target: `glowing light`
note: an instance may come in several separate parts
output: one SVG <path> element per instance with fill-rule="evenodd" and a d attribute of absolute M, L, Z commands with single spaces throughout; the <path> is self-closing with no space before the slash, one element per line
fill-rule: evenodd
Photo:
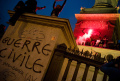
<path fill-rule="evenodd" d="M 88 34 L 85 33 L 83 36 L 79 36 L 77 40 L 76 41 L 77 44 L 85 44 L 86 40 L 86 39 L 91 37 L 92 33 L 93 30 L 91 28 L 88 32 Z"/>
<path fill-rule="evenodd" d="M 81 7 L 80 10 L 83 10 L 85 8 Z"/>
<path fill-rule="evenodd" d="M 118 10 L 120 9 L 119 6 L 114 7 Z"/>
<path fill-rule="evenodd" d="M 89 38 L 90 37 L 92 33 L 92 29 L 91 28 L 88 32 L 87 38 L 88 37 Z"/>

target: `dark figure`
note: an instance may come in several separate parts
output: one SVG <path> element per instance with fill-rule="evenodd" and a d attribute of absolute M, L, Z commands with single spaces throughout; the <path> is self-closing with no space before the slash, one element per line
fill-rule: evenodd
<path fill-rule="evenodd" d="M 120 51 L 120 40 L 118 40 L 118 48 Z"/>
<path fill-rule="evenodd" d="M 33 13 L 37 14 L 36 13 L 36 11 L 39 10 L 46 8 L 46 6 L 42 7 L 37 7 L 37 1 L 35 0 L 28 0 L 24 3 L 27 4 L 26 8 L 26 12 Z"/>
<path fill-rule="evenodd" d="M 106 48 L 107 46 L 108 40 L 106 35 L 105 35 L 102 40 L 103 40 L 103 47 Z"/>
<path fill-rule="evenodd" d="M 23 1 L 19 1 L 15 8 L 14 7 L 15 13 L 10 19 L 9 22 L 6 22 L 9 24 L 13 26 L 14 26 L 16 22 L 20 16 L 21 15 L 25 12 L 30 13 L 34 13 L 35 14 L 37 10 L 40 10 L 46 8 L 45 6 L 43 7 L 37 7 L 37 1 L 35 0 L 27 0 L 25 3 L 25 5 Z M 27 6 L 25 6 L 26 3 Z"/>
<path fill-rule="evenodd" d="M 22 13 L 23 14 L 25 11 L 25 5 L 23 1 L 19 1 L 17 5 L 15 6 L 14 11 L 15 9 L 15 13 L 9 20 L 9 22 L 6 22 L 9 24 L 13 26 L 14 26 L 16 22 Z"/>
<path fill-rule="evenodd" d="M 64 2 L 62 6 L 58 5 L 55 7 L 56 1 L 57 0 L 55 0 L 53 6 L 53 10 L 51 14 L 51 16 L 56 16 L 57 18 L 59 14 L 63 8 L 66 2 L 66 0 Z"/>
<path fill-rule="evenodd" d="M 24 3 L 27 5 L 26 8 L 26 12 L 32 13 L 36 13 L 36 11 L 37 1 L 35 0 L 28 0 Z"/>
<path fill-rule="evenodd" d="M 26 8 L 25 12 L 31 13 L 35 13 L 36 15 L 36 11 L 39 10 L 46 8 L 46 6 L 42 7 L 37 7 L 37 1 L 35 0 L 28 0 L 24 3 L 27 5 Z"/>
<path fill-rule="evenodd" d="M 2 23 L 0 26 L 0 39 L 1 39 L 5 32 L 5 27 Z"/>
<path fill-rule="evenodd" d="M 118 58 L 112 61 L 105 64 L 100 67 L 100 70 L 109 76 L 109 81 L 120 81 L 120 57 L 118 57 Z"/>

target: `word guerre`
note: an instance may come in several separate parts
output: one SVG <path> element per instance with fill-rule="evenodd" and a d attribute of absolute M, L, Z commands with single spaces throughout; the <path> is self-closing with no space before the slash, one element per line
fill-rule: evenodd
<path fill-rule="evenodd" d="M 3 54 L 10 49 L 7 48 L 7 47 L 0 49 L 0 58 L 4 58 L 3 59 L 5 58 L 11 61 L 12 63 L 17 62 L 19 62 L 16 60 L 19 60 L 20 61 L 19 66 L 21 67 L 23 66 L 28 69 L 32 69 L 35 73 L 41 73 L 41 70 L 44 67 L 41 63 L 40 65 L 40 61 L 43 59 L 39 57 L 40 58 L 35 59 L 34 63 L 33 60 L 34 59 L 32 59 L 30 54 L 28 54 L 32 52 L 34 55 L 34 51 L 38 51 L 36 53 L 40 55 L 41 54 L 47 57 L 51 51 L 51 50 L 47 48 L 50 48 L 50 44 L 45 44 L 44 46 L 42 45 L 41 47 L 41 42 L 34 42 L 29 40 L 17 39 L 13 39 L 9 37 L 6 37 L 1 40 L 2 43 L 8 45 L 6 46 L 10 46 L 13 45 L 14 49 L 12 48 L 13 49 L 9 52 L 6 52 L 9 54 Z M 15 48 L 18 49 L 20 49 L 22 52 L 22 50 L 27 49 L 24 53 L 25 54 L 23 54 L 16 52 Z M 23 43 L 24 44 L 21 44 L 21 40 Z M 37 69 L 37 68 L 41 68 L 41 69 Z M 10 60 L 11 59 L 13 60 Z"/>

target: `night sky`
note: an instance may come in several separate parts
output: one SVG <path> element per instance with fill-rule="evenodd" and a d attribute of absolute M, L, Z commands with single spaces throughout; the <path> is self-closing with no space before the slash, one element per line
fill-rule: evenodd
<path fill-rule="evenodd" d="M 61 12 L 58 17 L 63 18 L 69 19 L 72 29 L 74 32 L 75 24 L 77 21 L 75 17 L 75 14 L 79 14 L 80 13 L 80 9 L 81 7 L 90 8 L 94 5 L 95 1 L 96 0 L 67 0 L 67 1 L 62 11 Z M 2 24 L 6 26 L 6 30 L 9 25 L 5 22 L 9 22 L 8 21 L 10 17 L 8 13 L 8 10 L 13 10 L 13 9 L 20 0 L 0 0 L 0 24 Z M 53 9 L 53 4 L 55 0 L 36 0 L 37 2 L 37 6 L 40 7 L 46 6 L 46 8 L 42 10 L 39 10 L 38 9 L 37 14 L 43 15 L 50 16 L 51 13 Z M 62 5 L 62 4 L 64 0 L 63 1 L 59 1 L 55 4 L 57 5 L 58 4 Z M 21 0 L 25 2 L 26 1 L 28 0 Z"/>

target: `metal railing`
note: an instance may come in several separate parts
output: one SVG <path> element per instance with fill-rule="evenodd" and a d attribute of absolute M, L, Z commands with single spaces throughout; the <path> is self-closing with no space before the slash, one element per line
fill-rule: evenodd
<path fill-rule="evenodd" d="M 54 52 L 54 55 L 53 56 L 50 64 L 45 77 L 44 80 L 45 81 L 57 81 L 59 74 L 63 64 L 64 59 L 66 58 L 70 59 L 68 61 L 68 63 L 66 67 L 65 71 L 62 78 L 62 81 L 66 81 L 66 80 L 70 67 L 72 61 L 76 61 L 77 63 L 73 76 L 71 81 L 76 81 L 76 79 L 78 72 L 79 69 L 81 64 L 82 63 L 86 64 L 86 65 L 82 79 L 82 81 L 86 81 L 87 76 L 90 65 L 91 66 L 95 67 L 94 75 L 93 76 L 92 81 L 96 81 L 98 72 L 100 67 L 100 66 L 104 64 L 104 60 L 106 59 L 100 57 L 99 55 L 94 55 L 86 56 L 86 54 L 82 52 L 78 51 L 79 52 L 74 52 L 74 53 L 69 51 L 68 49 L 67 51 L 67 48 L 65 44 L 60 44 L 62 45 L 58 45 Z M 107 77 L 106 73 L 105 75 L 104 73 L 103 80 L 104 81 L 106 81 Z M 95 58 L 92 58 L 93 57 Z"/>

